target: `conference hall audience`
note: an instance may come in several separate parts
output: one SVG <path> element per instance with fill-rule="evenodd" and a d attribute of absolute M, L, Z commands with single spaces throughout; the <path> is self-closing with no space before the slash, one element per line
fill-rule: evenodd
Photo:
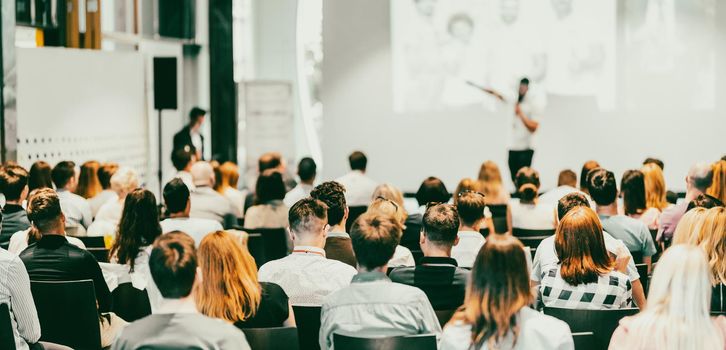
<path fill-rule="evenodd" d="M 281 172 L 274 170 L 265 170 L 259 177 L 256 183 L 255 200 L 253 206 L 249 208 L 245 214 L 244 227 L 249 229 L 262 228 L 282 228 L 287 226 L 289 209 L 283 202 L 286 193 L 286 189 Z"/>
<path fill-rule="evenodd" d="M 617 188 L 614 174 L 606 169 L 598 168 L 590 172 L 588 178 L 588 187 L 591 198 L 595 201 L 602 226 L 604 230 L 614 237 L 622 241 L 631 253 L 642 256 L 642 261 L 636 261 L 636 263 L 644 263 L 648 265 L 650 270 L 651 258 L 657 251 L 653 239 L 647 226 L 643 222 L 625 215 L 618 215 L 617 196 Z"/>
<path fill-rule="evenodd" d="M 234 214 L 234 210 L 231 203 L 227 198 L 215 191 L 213 187 L 216 181 L 213 167 L 208 162 L 200 161 L 193 164 L 191 169 L 191 173 L 193 177 L 195 189 L 191 193 L 190 198 L 191 202 L 190 217 L 213 220 L 225 227 L 231 227 L 237 224 L 237 218 Z"/>
<path fill-rule="evenodd" d="M 459 181 L 456 187 L 451 200 L 452 204 L 457 205 L 458 201 L 458 195 L 464 192 L 480 192 L 480 188 L 481 186 L 479 182 L 474 180 L 470 178 L 464 178 Z"/>
<path fill-rule="evenodd" d="M 577 185 L 577 176 L 573 170 L 565 169 L 560 172 L 558 176 L 557 187 L 554 188 L 544 193 L 538 198 L 541 203 L 546 203 L 555 207 L 560 198 L 574 192 L 579 192 Z"/>
<path fill-rule="evenodd" d="M 326 240 L 324 248 L 327 258 L 345 263 L 355 268 L 357 265 L 350 237 L 346 230 L 346 224 L 349 214 L 349 209 L 346 203 L 345 194 L 345 190 L 342 185 L 333 181 L 329 181 L 316 186 L 310 193 L 310 197 L 318 200 L 324 203 L 327 207 L 327 221 L 330 228 Z"/>
<path fill-rule="evenodd" d="M 89 199 L 94 197 L 103 190 L 98 179 L 98 170 L 100 167 L 100 163 L 94 160 L 90 160 L 83 163 L 80 168 L 80 173 L 77 187 L 75 191 L 76 194 L 88 200 Z"/>
<path fill-rule="evenodd" d="M 234 236 L 224 231 L 217 231 L 207 235 L 199 246 L 197 252 L 198 265 L 203 281 L 194 290 L 194 298 L 198 309 L 201 313 L 210 317 L 221 319 L 233 324 L 238 328 L 263 328 L 289 326 L 294 326 L 294 316 L 287 296 L 280 286 L 273 283 L 263 282 L 258 282 L 257 267 L 253 258 L 244 246 Z"/>
<path fill-rule="evenodd" d="M 425 293 L 417 288 L 393 282 L 386 276 L 387 264 L 393 256 L 401 236 L 401 224 L 394 216 L 372 213 L 364 213 L 354 223 L 350 233 L 358 265 L 358 272 L 353 278 L 350 285 L 339 290 L 326 297 L 322 305 L 319 339 L 321 350 L 334 349 L 333 338 L 334 333 L 359 337 L 380 337 L 425 334 L 435 334 L 438 338 L 441 333 L 441 327 L 434 311 Z"/>
<path fill-rule="evenodd" d="M 457 261 L 452 258 L 452 247 L 460 243 L 457 235 L 460 224 L 459 215 L 455 206 L 448 204 L 437 204 L 429 207 L 424 215 L 420 243 L 423 252 L 423 256 L 415 267 L 397 267 L 390 272 L 389 277 L 394 282 L 401 283 L 419 288 L 426 294 L 434 310 L 454 310 L 463 304 L 466 284 L 470 274 L 468 270 L 459 267 Z"/>
<path fill-rule="evenodd" d="M 373 201 L 366 212 L 366 213 L 390 216 L 395 218 L 399 225 L 401 236 L 397 238 L 400 243 L 402 237 L 406 219 L 405 212 L 395 201 L 386 198 L 380 197 Z M 387 265 L 391 267 L 410 266 L 415 266 L 415 259 L 410 249 L 399 244 L 397 245 L 393 256 Z"/>
<path fill-rule="evenodd" d="M 28 178 L 29 193 L 36 189 L 43 188 L 53 188 L 53 183 L 51 175 L 52 171 L 52 167 L 48 163 L 44 161 L 35 161 L 31 166 L 29 170 L 29 180 Z"/>
<path fill-rule="evenodd" d="M 160 222 L 162 233 L 167 233 L 177 231 L 184 232 L 193 238 L 197 247 L 206 235 L 223 229 L 222 225 L 216 220 L 202 218 L 190 217 L 192 203 L 189 189 L 181 179 L 175 178 L 165 185 L 163 191 L 163 196 L 166 209 L 169 217 Z"/>
<path fill-rule="evenodd" d="M 297 174 L 300 181 L 295 187 L 286 194 L 283 202 L 288 208 L 295 204 L 298 201 L 309 196 L 314 187 L 315 180 L 317 175 L 317 166 L 315 162 L 312 158 L 306 157 L 300 160 L 297 169 Z"/>
<path fill-rule="evenodd" d="M 667 189 L 662 168 L 655 163 L 651 162 L 643 165 L 640 170 L 643 174 L 644 178 L 644 182 L 646 202 L 646 207 L 656 209 L 660 212 L 670 206 L 667 200 Z"/>
<path fill-rule="evenodd" d="M 622 197 L 622 206 L 617 207 L 619 214 L 623 214 L 640 221 L 647 225 L 649 230 L 654 230 L 658 228 L 658 220 L 661 212 L 657 207 L 648 207 L 644 172 L 637 170 L 627 170 L 623 175 L 621 181 L 620 193 Z"/>
<path fill-rule="evenodd" d="M 273 170 L 279 172 L 282 176 L 285 187 L 285 192 L 292 190 L 296 185 L 295 179 L 288 175 L 287 163 L 280 152 L 268 152 L 261 155 L 258 159 L 257 173 L 248 173 L 246 177 L 246 187 L 250 190 L 245 201 L 245 212 L 253 205 L 255 204 L 255 192 L 257 187 L 256 184 L 260 175 L 269 170 Z"/>
<path fill-rule="evenodd" d="M 243 332 L 223 320 L 206 316 L 198 311 L 193 294 L 194 288 L 202 283 L 202 277 L 198 271 L 197 257 L 193 239 L 182 232 L 172 232 L 161 236 L 154 242 L 149 261 L 149 265 L 152 278 L 164 299 L 156 313 L 129 324 L 122 330 L 110 349 L 115 350 L 160 349 L 206 349 L 229 350 L 250 350 Z"/>
<path fill-rule="evenodd" d="M 710 275 L 707 260 L 702 251 L 696 247 L 687 245 L 678 245 L 667 249 L 655 268 L 649 289 L 648 304 L 639 314 L 622 319 L 618 328 L 614 331 L 609 346 L 610 350 L 623 349 L 643 350 L 658 349 L 725 349 L 724 340 L 726 336 L 726 319 L 722 316 L 711 318 L 709 312 L 709 297 L 711 292 Z"/>
<path fill-rule="evenodd" d="M 477 255 L 466 294 L 466 299 L 462 308 L 458 310 L 444 328 L 439 346 L 440 350 L 508 349 L 574 350 L 574 345 L 569 326 L 564 322 L 534 310 L 529 306 L 534 302 L 529 286 L 524 248 L 518 239 L 508 235 L 501 235 L 488 240 Z"/>
<path fill-rule="evenodd" d="M 589 160 L 584 163 L 580 173 L 579 190 L 589 196 L 588 180 L 588 176 L 590 171 L 601 167 L 597 161 L 593 160 Z"/>
<path fill-rule="evenodd" d="M 544 273 L 558 267 L 561 260 L 555 246 L 556 234 L 543 240 L 537 248 L 532 263 L 532 267 L 530 277 L 533 285 L 537 285 L 541 283 Z M 590 208 L 589 200 L 585 194 L 580 192 L 576 192 L 567 195 L 558 201 L 557 210 L 558 221 L 574 209 L 579 208 Z M 632 288 L 632 293 L 633 299 L 638 306 L 642 307 L 646 304 L 646 300 L 643 285 L 639 274 L 631 255 L 628 260 L 626 269 Z M 602 235 L 605 248 L 609 254 L 611 260 L 615 261 L 619 254 L 624 260 L 624 255 L 630 255 L 629 251 L 622 241 L 616 239 L 603 230 Z M 647 278 L 647 276 L 642 276 L 642 278 Z"/>
<path fill-rule="evenodd" d="M 423 215 L 425 212 L 427 204 L 432 203 L 447 203 L 451 199 L 451 195 L 448 191 L 444 183 L 439 178 L 433 177 L 428 177 L 420 185 L 415 195 L 416 202 L 418 203 L 418 208 L 409 211 L 408 214 L 407 224 L 412 223 L 420 225 L 422 220 Z"/>
<path fill-rule="evenodd" d="M 679 221 L 686 211 L 689 203 L 700 194 L 704 193 L 712 185 L 713 173 L 711 164 L 705 163 L 697 163 L 690 168 L 686 179 L 686 194 L 684 200 L 679 203 L 664 210 L 660 217 L 659 226 L 656 240 L 660 242 L 666 242 L 671 240 Z"/>
<path fill-rule="evenodd" d="M 99 168 L 97 172 L 98 181 L 101 186 L 102 190 L 93 197 L 87 200 L 91 207 L 93 216 L 95 218 L 102 205 L 111 200 L 117 199 L 117 194 L 111 187 L 111 179 L 119 168 L 118 163 L 104 163 Z"/>
<path fill-rule="evenodd" d="M 81 233 L 91 225 L 93 218 L 91 208 L 86 199 L 73 193 L 77 187 L 78 181 L 78 174 L 75 163 L 71 161 L 62 161 L 54 166 L 51 172 L 51 177 L 56 189 L 57 193 L 66 221 L 66 226 L 77 229 Z"/>
<path fill-rule="evenodd" d="M 552 205 L 548 205 L 539 201 L 538 194 L 540 187 L 540 180 L 539 173 L 535 170 L 529 167 L 523 167 L 517 173 L 515 177 L 515 185 L 517 189 L 518 198 L 510 200 L 510 206 L 513 228 L 533 230 L 546 230 L 555 228 L 555 215 Z"/>
<path fill-rule="evenodd" d="M 115 198 L 102 205 L 97 214 L 93 222 L 88 228 L 87 235 L 92 236 L 99 236 L 113 234 L 121 218 L 126 197 L 129 193 L 139 187 L 140 183 L 139 179 L 136 173 L 132 168 L 123 167 L 118 169 L 110 179 L 111 188 L 116 194 Z"/>
<path fill-rule="evenodd" d="M 601 225 L 596 213 L 589 208 L 579 207 L 573 209 L 560 220 L 555 237 L 555 250 L 559 259 L 559 264 L 542 271 L 539 289 L 539 296 L 545 306 L 576 309 L 616 309 L 630 306 L 632 298 L 632 286 L 626 270 L 630 256 L 624 251 L 618 252 L 615 261 L 611 258 L 605 246 Z"/>
<path fill-rule="evenodd" d="M 30 279 L 36 281 L 55 281 L 92 280 L 94 287 L 99 312 L 106 317 L 100 317 L 100 323 L 102 347 L 110 345 L 119 329 L 125 325 L 124 321 L 110 312 L 112 300 L 110 292 L 98 263 L 92 254 L 68 242 L 65 236 L 66 219 L 61 209 L 59 194 L 51 189 L 40 189 L 30 197 L 28 204 L 28 217 L 40 237 L 37 241 L 31 244 L 24 250 L 19 255 L 27 270 Z"/>
<path fill-rule="evenodd" d="M 237 218 L 244 218 L 244 204 L 247 193 L 238 189 L 239 171 L 236 164 L 228 161 L 216 168 L 219 176 L 216 177 L 216 182 L 214 187 L 217 192 L 221 194 L 229 200 L 233 208 L 234 214 Z"/>
<path fill-rule="evenodd" d="M 41 336 L 41 330 L 35 305 L 31 292 L 29 276 L 23 263 L 17 255 L 9 252 L 4 249 L 0 249 L 0 292 L 0 302 L 8 305 L 9 310 L 10 324 L 12 333 L 10 335 L 14 341 L 16 350 L 28 350 L 33 344 L 37 343 Z"/>
<path fill-rule="evenodd" d="M 0 230 L 0 247 L 7 249 L 13 234 L 19 231 L 27 230 L 31 225 L 23 204 L 28 195 L 28 172 L 20 166 L 15 164 L 8 164 L 0 167 L 0 191 L 5 195 L 5 204 L 2 209 L 2 214 Z"/>
<path fill-rule="evenodd" d="M 371 197 L 378 183 L 366 175 L 368 159 L 364 153 L 359 151 L 355 151 L 348 156 L 351 171 L 335 180 L 342 185 L 346 190 L 346 200 L 349 206 L 353 207 L 364 206 L 368 206 L 371 201 Z"/>
<path fill-rule="evenodd" d="M 172 163 L 177 172 L 174 176 L 174 178 L 179 178 L 187 185 L 190 191 L 195 190 L 194 180 L 191 173 L 191 169 L 197 159 L 195 152 L 191 147 L 187 146 L 185 147 L 174 150 L 171 157 Z"/>
<path fill-rule="evenodd" d="M 458 228 L 457 238 L 458 242 L 452 247 L 451 253 L 451 257 L 456 260 L 459 267 L 472 268 L 476 257 L 479 251 L 485 242 L 485 237 L 479 232 L 485 221 L 486 199 L 484 194 L 472 191 L 459 193 L 456 207 L 460 225 Z M 490 235 L 494 231 L 490 231 Z"/>
<path fill-rule="evenodd" d="M 480 183 L 481 192 L 486 195 L 488 203 L 493 204 L 508 204 L 510 199 L 510 195 L 503 184 L 500 169 L 496 163 L 488 160 L 482 163 L 478 176 L 478 180 Z"/>
<path fill-rule="evenodd" d="M 295 245 L 291 254 L 283 258 L 267 262 L 259 268 L 258 279 L 262 282 L 271 282 L 280 286 L 288 296 L 292 305 L 321 305 L 326 296 L 350 284 L 352 278 L 356 273 L 356 269 L 345 263 L 327 258 L 324 249 L 329 228 L 327 214 L 327 206 L 317 199 L 307 198 L 297 202 L 289 211 L 289 230 L 294 237 L 293 241 Z"/>
<path fill-rule="evenodd" d="M 726 202 L 726 160 L 722 159 L 713 164 L 712 173 L 713 171 L 712 185 L 707 189 L 706 193 L 718 199 L 722 202 Z"/>

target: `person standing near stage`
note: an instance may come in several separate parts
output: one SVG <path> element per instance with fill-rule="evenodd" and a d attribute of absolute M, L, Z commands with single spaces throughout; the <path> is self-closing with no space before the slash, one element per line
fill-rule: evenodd
<path fill-rule="evenodd" d="M 197 160 L 204 160 L 204 138 L 201 132 L 201 127 L 204 122 L 206 114 L 206 111 L 197 107 L 195 107 L 190 110 L 189 117 L 189 123 L 173 136 L 173 149 L 174 151 L 182 149 L 193 150 Z"/>
<path fill-rule="evenodd" d="M 533 136 L 540 126 L 540 122 L 538 121 L 539 113 L 543 110 L 546 103 L 544 95 L 530 93 L 530 84 L 529 79 L 525 77 L 520 80 L 516 98 L 513 96 L 505 96 L 501 93 L 493 89 L 472 85 L 493 96 L 508 105 L 512 105 L 514 114 L 508 160 L 511 178 L 513 182 L 519 169 L 531 166 L 534 152 L 533 145 Z"/>

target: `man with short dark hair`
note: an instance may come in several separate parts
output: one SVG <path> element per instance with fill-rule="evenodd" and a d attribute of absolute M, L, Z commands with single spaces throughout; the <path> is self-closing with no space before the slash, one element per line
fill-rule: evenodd
<path fill-rule="evenodd" d="M 555 236 L 553 235 L 544 239 L 537 248 L 533 261 L 530 279 L 532 284 L 539 284 L 542 278 L 543 271 L 548 271 L 552 266 L 556 266 L 560 262 L 555 250 Z M 558 202 L 556 212 L 558 219 L 562 218 L 570 211 L 575 208 L 582 207 L 590 207 L 590 200 L 584 193 L 578 192 L 573 192 L 561 198 Z M 645 295 L 638 271 L 632 258 L 628 261 L 627 272 L 633 289 L 632 293 L 634 301 L 642 309 L 645 305 Z M 619 252 L 624 252 L 628 250 L 624 243 L 603 231 L 603 236 L 606 249 L 613 258 L 617 256 Z"/>
<path fill-rule="evenodd" d="M 118 163 L 109 162 L 107 163 L 103 163 L 99 168 L 97 174 L 99 182 L 102 188 L 102 191 L 88 201 L 91 207 L 93 217 L 95 218 L 101 207 L 109 201 L 118 199 L 118 195 L 115 191 L 111 189 L 111 177 L 118 171 L 119 167 Z"/>
<path fill-rule="evenodd" d="M 349 213 L 349 209 L 346 203 L 345 194 L 345 188 L 337 182 L 329 181 L 315 187 L 310 194 L 312 198 L 320 200 L 327 205 L 327 211 L 328 223 L 330 227 L 326 240 L 324 249 L 328 258 L 343 262 L 355 268 L 357 266 L 350 237 L 346 230 L 346 224 Z"/>
<path fill-rule="evenodd" d="M 153 314 L 132 323 L 125 328 L 112 346 L 112 350 L 161 349 L 216 349 L 221 350 L 250 349 L 243 332 L 223 320 L 211 318 L 199 313 L 194 302 L 192 291 L 195 285 L 202 282 L 202 277 L 198 271 L 196 253 L 193 239 L 182 232 L 172 232 L 161 236 L 155 241 L 149 260 L 150 274 L 164 299 L 158 311 Z"/>
<path fill-rule="evenodd" d="M 320 305 L 327 295 L 348 285 L 356 272 L 354 268 L 342 262 L 327 258 L 324 248 L 329 228 L 327 213 L 327 206 L 321 201 L 311 198 L 306 198 L 299 201 L 289 209 L 289 231 L 294 237 L 293 241 L 295 245 L 291 254 L 283 258 L 267 262 L 259 268 L 258 277 L 260 281 L 278 284 L 287 294 L 292 305 Z"/>
<path fill-rule="evenodd" d="M 337 182 L 344 186 L 346 190 L 346 200 L 349 206 L 355 207 L 360 206 L 367 206 L 371 203 L 371 198 L 378 184 L 366 175 L 368 161 L 366 155 L 358 150 L 349 155 L 349 163 L 351 171 L 345 175 L 335 180 Z"/>
<path fill-rule="evenodd" d="M 291 190 L 287 193 L 283 201 L 285 205 L 289 208 L 301 199 L 308 197 L 313 189 L 314 184 L 317 173 L 317 166 L 315 162 L 312 158 L 306 157 L 301 159 L 297 168 L 297 172 L 300 182 Z"/>
<path fill-rule="evenodd" d="M 459 215 L 455 206 L 447 204 L 440 204 L 429 207 L 423 217 L 420 245 L 424 255 L 416 267 L 400 267 L 393 270 L 389 276 L 392 281 L 417 287 L 424 291 L 435 310 L 454 310 L 463 304 L 467 280 L 470 274 L 468 270 L 458 267 L 457 261 L 452 258 L 452 247 L 459 243 L 458 230 L 460 226 Z"/>
<path fill-rule="evenodd" d="M 190 110 L 189 117 L 189 121 L 187 125 L 174 135 L 173 142 L 173 150 L 186 149 L 191 151 L 195 154 L 197 159 L 202 160 L 204 159 L 204 137 L 201 133 L 201 128 L 205 120 L 206 111 L 198 107 L 194 107 Z"/>
<path fill-rule="evenodd" d="M 60 200 L 62 209 L 65 216 L 67 225 L 76 227 L 81 226 L 86 230 L 92 222 L 93 217 L 90 205 L 86 199 L 74 193 L 78 183 L 78 174 L 75 163 L 71 161 L 61 161 L 51 170 L 51 178 L 57 190 L 57 195 Z"/>
<path fill-rule="evenodd" d="M 485 221 L 486 199 L 484 194 L 476 192 L 464 192 L 458 195 L 457 204 L 457 210 L 460 225 L 457 236 L 459 241 L 452 249 L 451 255 L 457 262 L 458 266 L 472 268 L 479 251 L 486 241 L 480 231 Z"/>
<path fill-rule="evenodd" d="M 172 153 L 172 163 L 177 172 L 174 176 L 174 178 L 180 178 L 186 184 L 190 191 L 193 191 L 195 188 L 194 181 L 191 173 L 191 169 L 196 159 L 196 156 L 192 150 L 187 147 L 182 148 L 174 150 Z"/>
<path fill-rule="evenodd" d="M 539 203 L 545 203 L 552 206 L 554 208 L 559 200 L 570 193 L 581 191 L 577 187 L 578 183 L 577 180 L 577 176 L 575 172 L 569 169 L 565 169 L 559 173 L 557 187 L 550 190 L 543 194 L 539 198 Z M 590 207 L 595 208 L 594 204 Z"/>
<path fill-rule="evenodd" d="M 656 165 L 662 170 L 664 170 L 664 163 L 662 160 L 655 158 L 649 157 L 644 160 L 643 165 L 651 164 L 655 164 Z"/>
<path fill-rule="evenodd" d="M 395 217 L 377 214 L 366 213 L 358 218 L 351 228 L 351 237 L 358 264 L 358 274 L 353 278 L 351 285 L 336 292 L 325 298 L 321 312 L 321 324 L 319 336 L 321 350 L 333 349 L 333 333 L 363 337 L 382 337 L 424 334 L 434 334 L 438 337 L 441 333 L 441 327 L 434 311 L 425 293 L 417 288 L 393 282 L 386 276 L 387 264 L 392 257 L 400 239 L 402 226 Z"/>
<path fill-rule="evenodd" d="M 604 230 L 614 237 L 622 241 L 631 253 L 641 253 L 643 258 L 642 262 L 650 265 L 651 261 L 651 256 L 657 252 L 653 239 L 646 224 L 641 221 L 637 220 L 625 215 L 618 214 L 617 201 L 617 193 L 616 180 L 613 173 L 605 169 L 599 168 L 590 172 L 588 180 L 588 187 L 590 195 L 596 204 L 598 214 L 601 220 L 602 226 Z"/>
<path fill-rule="evenodd" d="M 689 203 L 693 200 L 700 194 L 705 193 L 707 188 L 711 186 L 713 179 L 713 175 L 712 164 L 705 162 L 700 162 L 691 167 L 686 178 L 686 195 L 683 201 L 673 206 L 664 209 L 659 218 L 659 227 L 656 241 L 670 241 L 680 220 L 685 213 Z"/>
<path fill-rule="evenodd" d="M 222 225 L 218 222 L 214 220 L 202 218 L 191 218 L 190 215 L 191 206 L 190 191 L 184 182 L 180 178 L 175 178 L 165 185 L 163 191 L 164 202 L 168 212 L 168 218 L 160 222 L 163 233 L 178 231 L 185 232 L 194 239 L 197 246 L 201 243 L 201 241 L 207 234 L 218 231 L 223 229 Z"/>
<path fill-rule="evenodd" d="M 15 164 L 8 164 L 0 168 L 0 191 L 5 195 L 6 203 L 2 211 L 2 223 L 0 231 L 0 247 L 7 249 L 9 244 L 10 238 L 15 232 L 26 230 L 31 226 L 25 210 L 22 205 L 28 195 L 28 172 L 20 166 Z"/>

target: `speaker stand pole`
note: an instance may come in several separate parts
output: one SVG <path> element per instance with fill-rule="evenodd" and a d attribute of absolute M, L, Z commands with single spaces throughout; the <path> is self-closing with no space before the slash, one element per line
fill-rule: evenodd
<path fill-rule="evenodd" d="M 157 174 L 158 178 L 159 194 L 159 198 L 158 202 L 161 206 L 163 199 L 163 194 L 162 171 L 162 109 L 159 109 L 158 112 L 158 170 Z"/>

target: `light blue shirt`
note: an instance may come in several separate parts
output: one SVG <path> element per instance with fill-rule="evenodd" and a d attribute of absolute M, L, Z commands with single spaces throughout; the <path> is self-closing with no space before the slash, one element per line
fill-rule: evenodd
<path fill-rule="evenodd" d="M 320 343 L 322 350 L 333 349 L 333 333 L 363 337 L 380 337 L 425 334 L 435 334 L 438 338 L 442 332 L 441 327 L 434 311 L 425 293 L 417 288 L 393 282 L 384 274 L 380 272 L 365 272 L 354 275 L 351 285 L 328 296 L 323 302 L 321 314 Z"/>
<path fill-rule="evenodd" d="M 623 242 L 630 252 L 642 252 L 644 258 L 654 255 L 657 251 L 649 230 L 646 224 L 636 219 L 623 215 L 608 216 L 606 215 L 600 215 L 603 230 L 606 231 L 615 238 Z"/>
<path fill-rule="evenodd" d="M 83 226 L 85 230 L 90 226 L 93 220 L 92 210 L 90 204 L 86 199 L 67 190 L 63 189 L 59 189 L 57 192 L 62 211 L 66 218 L 66 226 Z"/>

